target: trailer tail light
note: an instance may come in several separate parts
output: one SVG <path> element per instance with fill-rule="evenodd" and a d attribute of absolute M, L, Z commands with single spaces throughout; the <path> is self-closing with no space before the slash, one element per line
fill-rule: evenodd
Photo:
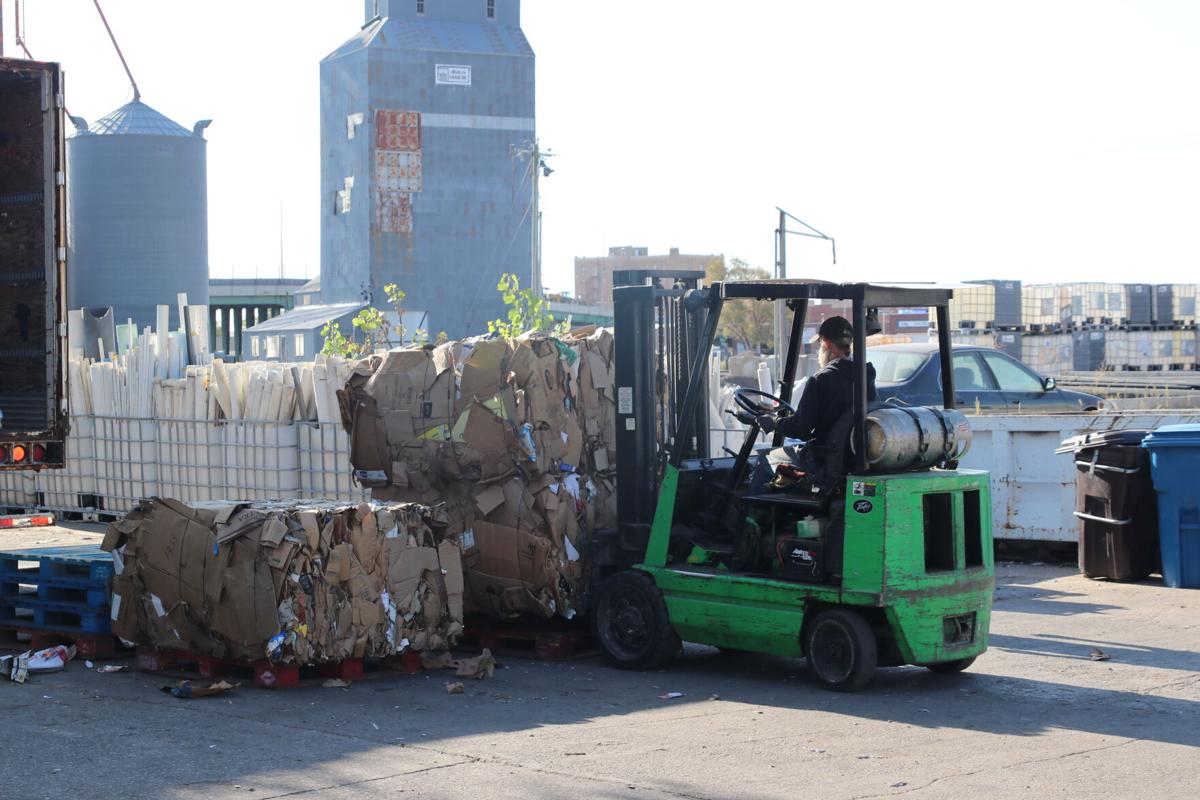
<path fill-rule="evenodd" d="M 0 464 L 7 463 L 9 458 L 9 451 L 6 446 L 0 445 Z"/>
<path fill-rule="evenodd" d="M 34 443 L 31 448 L 32 462 L 39 463 L 45 461 L 46 451 L 45 446 L 39 443 Z"/>
<path fill-rule="evenodd" d="M 55 518 L 51 515 L 33 515 L 31 516 L 0 516 L 0 528 L 12 528 L 35 527 L 50 526 L 55 524 Z"/>
<path fill-rule="evenodd" d="M 27 454 L 27 449 L 24 445 L 18 444 L 14 444 L 11 448 L 11 463 L 21 463 L 25 461 Z"/>

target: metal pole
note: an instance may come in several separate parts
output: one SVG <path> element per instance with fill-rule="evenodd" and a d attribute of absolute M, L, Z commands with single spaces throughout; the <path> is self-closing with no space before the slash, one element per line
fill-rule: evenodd
<path fill-rule="evenodd" d="M 134 91 L 134 101 L 140 101 L 140 92 L 121 50 L 102 10 L 100 5 L 99 0 L 93 0 L 95 6 L 106 29 Z"/>
<path fill-rule="evenodd" d="M 532 239 L 531 245 L 533 249 L 532 256 L 532 270 L 531 281 L 535 297 L 542 298 L 542 289 L 540 255 L 540 200 L 539 196 L 540 160 L 540 144 L 535 140 L 530 162 L 532 171 L 533 189 L 533 211 L 531 215 Z"/>
<path fill-rule="evenodd" d="M 808 302 L 806 298 L 798 301 L 793 317 L 785 364 L 778 396 L 786 402 L 791 402 L 799 352 L 801 344 L 803 327 L 805 322 Z M 783 433 L 777 430 L 774 435 L 773 446 L 778 447 L 783 444 Z"/>
<path fill-rule="evenodd" d="M 866 474 L 868 467 L 867 436 L 866 424 L 867 410 L 867 366 L 865 336 L 865 317 L 864 300 L 860 292 L 852 300 L 853 331 L 854 409 L 854 427 L 853 431 L 855 455 L 855 474 Z"/>
<path fill-rule="evenodd" d="M 778 373 L 782 368 L 782 361 L 784 350 L 785 324 L 785 301 L 776 300 L 774 304 L 774 339 L 776 358 L 776 381 L 780 378 Z M 777 255 L 775 277 L 779 279 L 787 279 L 787 269 L 786 243 L 787 235 L 785 211 L 780 210 L 779 219 L 779 225 L 776 233 L 777 239 Z"/>
<path fill-rule="evenodd" d="M 0 58 L 4 58 L 4 48 L 3 25 L 4 18 L 3 11 L 3 0 L 0 0 Z"/>
<path fill-rule="evenodd" d="M 938 305 L 936 311 L 938 333 L 939 353 L 943 392 L 943 408 L 952 410 L 955 406 L 955 390 L 954 385 L 948 309 L 948 305 Z"/>

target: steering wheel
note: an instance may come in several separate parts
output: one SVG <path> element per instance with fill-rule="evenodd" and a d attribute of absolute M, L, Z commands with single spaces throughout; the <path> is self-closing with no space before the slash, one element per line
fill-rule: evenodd
<path fill-rule="evenodd" d="M 748 414 L 755 417 L 765 414 L 771 414 L 778 413 L 781 409 L 785 410 L 790 414 L 794 414 L 795 410 L 792 405 L 778 397 L 757 389 L 739 388 L 734 393 L 733 398 L 739 407 Z M 770 407 L 755 399 L 756 397 L 771 401 Z"/>

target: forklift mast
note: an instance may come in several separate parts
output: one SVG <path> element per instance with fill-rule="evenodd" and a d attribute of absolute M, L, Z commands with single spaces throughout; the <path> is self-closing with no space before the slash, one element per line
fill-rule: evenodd
<path fill-rule="evenodd" d="M 614 272 L 614 344 L 615 348 L 618 538 L 622 551 L 644 552 L 658 497 L 658 483 L 666 458 L 708 458 L 708 380 L 692 380 L 709 362 L 713 331 L 709 331 L 708 296 L 699 290 L 705 273 L 691 270 L 627 270 Z M 677 453 L 668 452 L 675 441 Z"/>

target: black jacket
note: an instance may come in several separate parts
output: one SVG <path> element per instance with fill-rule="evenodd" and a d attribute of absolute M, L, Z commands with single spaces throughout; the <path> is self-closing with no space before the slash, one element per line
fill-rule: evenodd
<path fill-rule="evenodd" d="M 833 361 L 810 377 L 806 382 L 794 415 L 789 416 L 779 421 L 777 428 L 787 437 L 805 440 L 815 440 L 820 444 L 829 445 L 824 440 L 829 430 L 846 410 L 853 407 L 853 358 L 843 357 Z M 877 400 L 874 366 L 867 362 L 867 403 Z"/>

